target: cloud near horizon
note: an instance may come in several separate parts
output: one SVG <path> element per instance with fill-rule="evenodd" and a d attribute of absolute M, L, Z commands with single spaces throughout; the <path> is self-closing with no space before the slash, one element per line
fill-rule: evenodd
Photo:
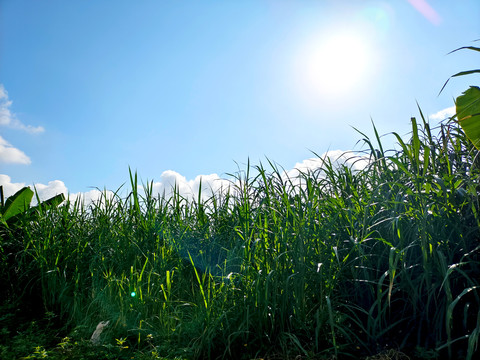
<path fill-rule="evenodd" d="M 224 179 L 216 174 L 204 175 L 199 175 L 190 180 L 174 170 L 165 170 L 160 176 L 159 181 L 152 181 L 152 192 L 155 197 L 164 195 L 168 198 L 172 195 L 175 187 L 181 196 L 189 200 L 197 200 L 201 186 L 201 199 L 206 200 L 215 194 L 226 192 L 230 186 L 237 184 L 235 179 Z M 317 157 L 309 158 L 297 163 L 289 170 L 285 170 L 280 174 L 284 180 L 289 179 L 294 186 L 302 183 L 300 177 L 302 173 L 316 172 L 319 177 L 325 176 L 323 170 L 325 161 L 329 160 L 334 169 L 343 164 L 348 166 L 355 170 L 363 170 L 369 163 L 369 157 L 353 151 L 330 150 Z M 47 185 L 41 184 L 28 185 L 33 189 L 34 185 L 42 201 L 61 193 L 69 196 L 72 202 L 78 200 L 87 205 L 93 202 L 103 201 L 106 196 L 113 199 L 114 193 L 108 190 L 102 191 L 95 189 L 86 192 L 72 193 L 68 194 L 68 189 L 62 180 L 52 180 Z M 12 147 L 7 141 L 0 137 L 0 163 L 15 160 L 19 163 L 30 163 L 30 159 L 21 151 Z M 14 183 L 8 175 L 0 174 L 0 185 L 3 185 L 5 198 L 12 195 L 26 185 L 22 183 Z M 430 115 L 430 119 L 442 121 L 456 114 L 453 106 Z"/>
<path fill-rule="evenodd" d="M 161 174 L 159 182 L 153 182 L 153 192 L 154 196 L 161 196 L 165 195 L 167 198 L 172 196 L 175 188 L 179 193 L 182 196 L 189 200 L 197 200 L 201 190 L 200 196 L 202 200 L 206 200 L 214 195 L 227 190 L 232 183 L 228 180 L 220 178 L 217 174 L 203 175 L 198 175 L 192 180 L 188 180 L 182 175 L 172 170 L 167 170 Z"/>
<path fill-rule="evenodd" d="M 215 174 L 203 175 L 199 175 L 194 178 L 189 180 L 184 176 L 177 172 L 172 170 L 166 170 L 161 174 L 158 182 L 152 181 L 152 193 L 153 197 L 164 196 L 168 198 L 172 196 L 175 188 L 181 196 L 190 201 L 194 200 L 197 201 L 201 189 L 200 197 L 203 202 L 215 195 L 225 193 L 229 188 L 237 183 L 234 179 L 225 179 Z M 343 164 L 351 167 L 355 170 L 360 170 L 368 165 L 368 157 L 349 151 L 334 150 L 326 152 L 318 158 L 310 158 L 296 164 L 292 169 L 284 171 L 281 175 L 284 179 L 288 179 L 295 185 L 300 185 L 302 181 L 298 178 L 302 173 L 315 172 L 320 171 L 319 176 L 323 176 L 321 170 L 327 157 L 333 166 L 337 167 Z M 108 190 L 102 191 L 95 189 L 85 192 L 73 193 L 69 193 L 68 189 L 64 182 L 59 180 L 54 180 L 44 184 L 39 183 L 27 186 L 37 190 L 41 202 L 61 193 L 69 197 L 71 202 L 79 201 L 83 202 L 87 206 L 92 203 L 102 202 L 106 196 L 111 199 L 115 194 Z M 4 196 L 9 197 L 25 186 L 25 183 L 14 183 L 8 175 L 0 174 L 0 183 L 4 188 Z"/>
<path fill-rule="evenodd" d="M 456 110 L 455 106 L 451 106 L 451 107 L 446 108 L 435 113 L 430 115 L 429 118 L 432 120 L 438 121 L 442 121 L 447 119 L 450 118 L 456 114 Z"/>
<path fill-rule="evenodd" d="M 38 184 L 28 185 L 32 190 L 36 190 L 37 194 L 42 202 L 57 195 L 63 193 L 65 197 L 69 196 L 71 202 L 75 202 L 76 200 L 83 201 L 85 205 L 95 202 L 101 201 L 105 195 L 110 198 L 113 197 L 113 192 L 109 191 L 101 191 L 97 189 L 81 193 L 70 193 L 69 195 L 68 189 L 63 181 L 58 180 L 48 181 L 48 184 Z M 4 197 L 7 198 L 11 196 L 21 189 L 27 186 L 25 183 L 13 183 L 9 175 L 0 174 L 0 185 L 3 186 Z M 36 200 L 34 196 L 32 203 L 32 205 L 36 205 Z"/>
<path fill-rule="evenodd" d="M 42 201 L 61 193 L 67 194 L 68 190 L 64 183 L 59 180 L 50 181 L 47 185 L 42 184 L 38 184 L 28 185 L 32 190 L 36 189 L 37 193 Z M 26 186 L 28 186 L 24 183 L 16 183 L 12 182 L 10 176 L 4 174 L 0 174 L 0 185 L 3 186 L 4 197 L 7 198 Z"/>
<path fill-rule="evenodd" d="M 299 177 L 303 173 L 322 171 L 324 164 L 329 162 L 335 169 L 342 165 L 345 165 L 352 168 L 352 170 L 363 170 L 369 163 L 369 159 L 367 156 L 361 155 L 353 151 L 332 150 L 324 153 L 319 157 L 311 158 L 304 160 L 300 163 L 296 163 L 292 170 L 286 171 L 286 174 L 290 179 Z"/>

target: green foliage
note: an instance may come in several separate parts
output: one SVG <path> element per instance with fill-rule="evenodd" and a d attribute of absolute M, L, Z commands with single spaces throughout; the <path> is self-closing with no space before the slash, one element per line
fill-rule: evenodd
<path fill-rule="evenodd" d="M 0 301 L 14 297 L 17 302 L 19 298 L 30 295 L 25 292 L 24 284 L 30 282 L 28 269 L 29 265 L 24 264 L 25 258 L 18 259 L 19 254 L 25 251 L 29 251 L 24 246 L 23 240 L 26 232 L 28 233 L 29 227 L 40 217 L 48 213 L 63 202 L 65 198 L 63 194 L 57 195 L 45 201 L 41 202 L 37 194 L 37 199 L 38 205 L 32 207 L 30 206 L 34 193 L 29 187 L 24 187 L 8 198 L 4 201 L 3 187 L 0 186 L 0 287 L 2 290 L 0 293 Z M 31 296 L 32 303 L 35 303 L 35 298 Z"/>
<path fill-rule="evenodd" d="M 9 226 L 7 224 L 17 222 L 20 216 L 27 213 L 31 213 L 35 211 L 40 211 L 60 205 L 65 200 L 65 196 L 63 194 L 59 194 L 42 202 L 38 201 L 39 205 L 31 208 L 30 206 L 34 193 L 29 187 L 24 187 L 11 196 L 4 203 L 3 186 L 0 186 L 1 201 L 0 208 L 0 223 L 7 227 Z"/>
<path fill-rule="evenodd" d="M 480 87 L 472 86 L 456 99 L 456 107 L 457 119 L 468 137 L 473 143 L 476 148 L 480 150 Z"/>
<path fill-rule="evenodd" d="M 206 200 L 182 198 L 178 191 L 170 198 L 154 197 L 151 183 L 139 185 L 137 175 L 130 173 L 131 189 L 126 197 L 120 196 L 120 189 L 111 196 L 105 191 L 99 201 L 85 206 L 80 201 L 34 213 L 20 235 L 22 248 L 15 253 L 15 263 L 21 274 L 16 280 L 26 294 L 38 293 L 43 310 L 56 315 L 62 332 L 76 341 L 88 341 L 99 321 L 111 321 L 102 335 L 101 350 L 118 357 L 142 354 L 155 357 L 218 358 L 276 356 L 357 357 L 377 354 L 390 347 L 409 353 L 418 352 L 471 359 L 478 353 L 480 296 L 478 173 L 473 164 L 472 146 L 460 128 L 450 121 L 433 131 L 421 113 L 421 121 L 412 118 L 412 132 L 409 142 L 394 132 L 400 148 L 396 150 L 385 150 L 375 129 L 375 143 L 361 132 L 367 151 L 362 155 L 352 156 L 349 163 L 337 163 L 324 158 L 322 169 L 303 173 L 292 179 L 269 160 L 270 172 L 261 165 L 237 173 L 229 189 Z M 368 166 L 356 171 L 349 164 L 361 160 Z"/>
<path fill-rule="evenodd" d="M 385 149 L 375 126 L 373 140 L 360 131 L 365 150 L 342 162 L 323 157 L 321 166 L 292 177 L 268 159 L 268 167 L 248 165 L 233 176 L 230 188 L 207 198 L 186 199 L 175 189 L 172 197 L 153 195 L 153 183 L 139 184 L 137 173 L 130 172 L 130 187 L 127 194 L 103 192 L 99 200 L 90 204 L 67 201 L 59 206 L 60 198 L 29 209 L 31 197 L 25 189 L 2 204 L 3 230 L 0 246 L 3 305 L 0 312 L 0 354 L 2 358 L 107 359 L 137 359 L 306 358 L 319 359 L 403 357 L 426 358 L 475 359 L 479 354 L 480 324 L 480 204 L 478 194 L 480 175 L 475 159 L 477 151 L 466 135 L 465 121 L 473 119 L 478 109 L 468 106 L 478 90 L 471 90 L 456 102 L 460 123 L 450 120 L 432 129 L 420 110 L 420 119 L 412 118 L 410 139 L 393 132 L 398 149 Z M 109 320 L 97 346 L 89 340 L 98 323 Z"/>
<path fill-rule="evenodd" d="M 0 191 L 2 195 L 0 213 L 0 221 L 7 227 L 7 221 L 16 216 L 27 211 L 34 194 L 32 190 L 28 187 L 24 187 L 12 196 L 8 198 L 4 205 L 3 196 L 3 188 L 4 187 L 0 186 Z"/>
<path fill-rule="evenodd" d="M 480 149 L 480 88 L 476 86 L 472 86 L 463 93 L 463 94 L 457 97 L 456 102 L 456 116 L 459 123 L 465 132 L 467 136 L 472 142 L 477 149 Z M 463 71 L 451 76 L 456 77 L 480 73 L 480 69 L 475 69 L 473 70 Z M 451 53 L 465 49 L 480 52 L 480 48 L 471 46 L 462 47 L 452 51 Z M 450 79 L 449 78 L 442 88 L 440 92 L 442 92 L 444 88 Z"/>

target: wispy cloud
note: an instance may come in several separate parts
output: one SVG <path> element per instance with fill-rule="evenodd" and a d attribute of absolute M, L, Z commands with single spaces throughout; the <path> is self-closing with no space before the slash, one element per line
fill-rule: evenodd
<path fill-rule="evenodd" d="M 0 84 L 0 126 L 7 126 L 11 128 L 20 130 L 25 131 L 32 134 L 44 132 L 45 129 L 41 126 L 35 127 L 31 125 L 25 125 L 12 113 L 10 109 L 12 102 L 8 97 L 8 93 L 4 88 L 3 84 Z"/>
<path fill-rule="evenodd" d="M 456 114 L 456 110 L 455 106 L 453 106 L 439 111 L 429 116 L 430 119 L 433 120 L 438 121 L 442 121 L 451 117 Z"/>
<path fill-rule="evenodd" d="M 8 142 L 0 136 L 0 163 L 11 164 L 23 164 L 27 165 L 31 163 L 30 158 L 22 151 L 14 147 Z"/>

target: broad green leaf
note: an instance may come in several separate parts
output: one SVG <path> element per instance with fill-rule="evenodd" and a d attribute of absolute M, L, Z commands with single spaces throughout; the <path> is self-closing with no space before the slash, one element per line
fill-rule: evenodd
<path fill-rule="evenodd" d="M 57 195 L 42 202 L 42 205 L 56 207 L 62 203 L 65 199 L 65 195 L 62 193 Z"/>
<path fill-rule="evenodd" d="M 30 209 L 33 211 L 42 207 L 42 209 L 48 208 L 51 207 L 56 207 L 60 205 L 65 199 L 65 194 L 61 193 L 42 202 Z"/>
<path fill-rule="evenodd" d="M 480 149 L 480 87 L 472 86 L 456 99 L 456 112 L 458 121 L 467 136 L 477 149 Z"/>
<path fill-rule="evenodd" d="M 32 200 L 34 193 L 29 187 L 24 187 L 6 200 L 5 205 L 1 210 L 1 220 L 5 221 L 19 214 L 25 212 L 29 208 L 31 200 Z"/>
<path fill-rule="evenodd" d="M 41 203 L 40 205 L 43 206 L 52 207 L 56 207 L 62 203 L 65 199 L 65 195 L 62 193 L 61 193 L 42 202 Z"/>

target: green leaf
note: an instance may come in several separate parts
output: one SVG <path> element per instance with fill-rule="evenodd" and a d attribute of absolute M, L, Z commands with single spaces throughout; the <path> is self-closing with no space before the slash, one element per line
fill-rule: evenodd
<path fill-rule="evenodd" d="M 1 218 L 5 223 L 9 219 L 19 214 L 24 212 L 29 209 L 30 203 L 33 197 L 34 193 L 29 187 L 24 187 L 6 200 L 5 205 L 0 211 Z"/>
<path fill-rule="evenodd" d="M 65 195 L 62 193 L 54 196 L 40 203 L 31 209 L 33 211 L 40 208 L 44 209 L 52 207 L 56 207 L 60 205 L 65 199 Z"/>
<path fill-rule="evenodd" d="M 472 86 L 456 99 L 456 107 L 457 119 L 467 136 L 477 149 L 480 149 L 480 87 Z"/>
<path fill-rule="evenodd" d="M 476 73 L 480 73 L 480 69 L 475 69 L 473 70 L 463 71 L 451 76 L 444 84 L 441 89 L 439 93 L 439 95 L 440 95 L 447 84 L 452 77 L 456 77 L 468 75 Z M 454 50 L 447 54 L 450 54 L 460 50 L 465 50 L 463 49 L 470 50 L 480 52 L 480 48 L 479 47 L 469 46 L 463 46 L 465 47 L 461 47 Z M 474 41 L 479 41 L 480 39 L 478 39 Z"/>
<path fill-rule="evenodd" d="M 456 77 L 461 76 L 468 75 L 476 73 L 480 73 L 480 69 L 477 69 L 473 70 L 463 71 L 453 75 L 450 77 Z"/>
<path fill-rule="evenodd" d="M 448 53 L 447 55 L 455 52 L 461 50 L 466 49 L 480 52 L 480 48 L 479 47 L 467 46 L 463 46 L 465 47 L 461 47 L 454 50 Z"/>
<path fill-rule="evenodd" d="M 56 207 L 62 203 L 65 199 L 65 195 L 62 193 L 57 195 L 42 202 L 42 205 L 50 206 L 52 207 Z"/>

